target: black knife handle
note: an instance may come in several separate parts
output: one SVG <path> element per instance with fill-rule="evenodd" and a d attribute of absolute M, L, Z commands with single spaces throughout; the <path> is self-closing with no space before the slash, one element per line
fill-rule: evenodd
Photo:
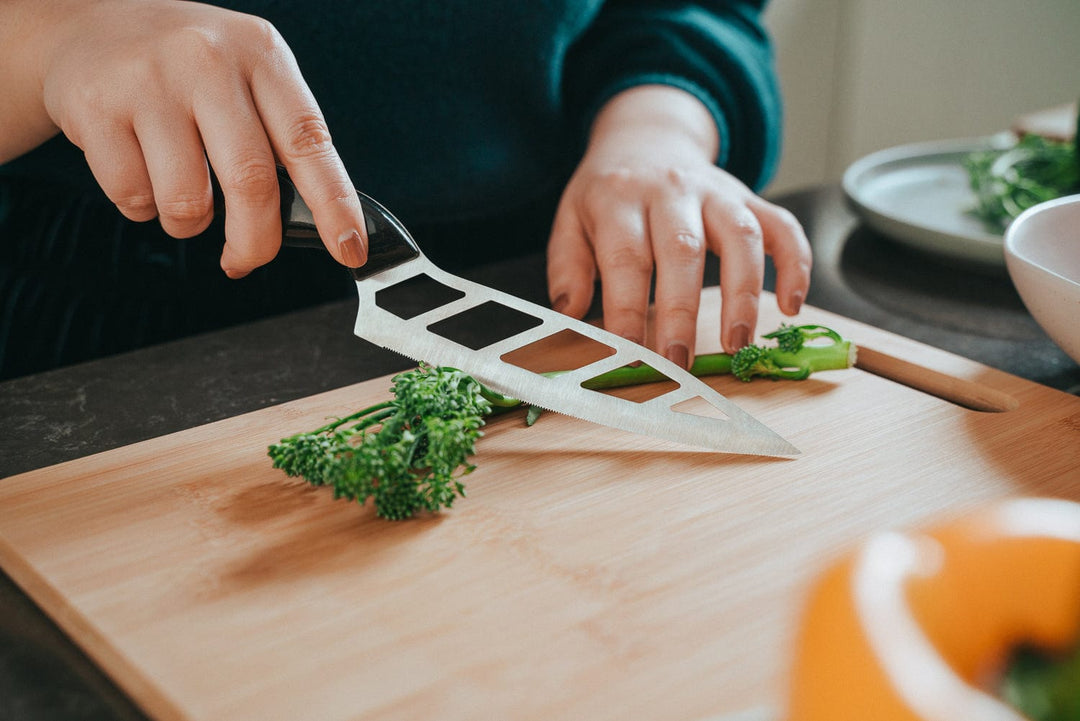
<path fill-rule="evenodd" d="M 379 203 L 365 194 L 357 191 L 364 215 L 368 238 L 368 260 L 363 266 L 350 270 L 355 280 L 361 280 L 400 264 L 419 257 L 421 253 L 418 245 L 401 222 Z M 312 213 L 299 194 L 284 168 L 278 167 L 278 173 L 283 244 L 291 247 L 325 248 L 316 228 Z M 215 177 L 212 181 L 215 214 L 223 218 L 225 210 L 224 197 Z"/>
<path fill-rule="evenodd" d="M 368 260 L 361 268 L 351 269 L 354 279 L 361 280 L 400 264 L 419 257 L 420 249 L 403 224 L 379 203 L 365 194 L 357 191 L 365 219 L 368 239 Z M 284 245 L 300 247 L 324 247 L 315 225 L 312 213 L 297 191 L 284 169 L 278 168 L 280 192 L 283 238 Z"/>

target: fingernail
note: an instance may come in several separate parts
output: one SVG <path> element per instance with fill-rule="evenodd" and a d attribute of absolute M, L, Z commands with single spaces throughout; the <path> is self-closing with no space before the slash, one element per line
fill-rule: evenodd
<path fill-rule="evenodd" d="M 667 348 L 665 352 L 667 359 L 671 361 L 683 369 L 688 368 L 689 352 L 687 346 L 681 343 L 672 343 Z"/>
<path fill-rule="evenodd" d="M 556 312 L 563 313 L 569 302 L 568 294 L 561 294 L 555 298 L 552 304 L 552 307 Z"/>
<path fill-rule="evenodd" d="M 362 240 L 357 230 L 352 230 L 344 235 L 339 241 L 339 247 L 343 261 L 348 267 L 360 267 L 365 263 L 366 259 Z"/>
<path fill-rule="evenodd" d="M 796 291 L 790 295 L 790 303 L 793 309 L 793 314 L 797 314 L 801 309 L 804 299 L 804 294 L 800 291 Z"/>
<path fill-rule="evenodd" d="M 244 271 L 232 269 L 223 269 L 227 277 L 234 280 L 240 279 L 249 275 L 250 271 Z"/>
<path fill-rule="evenodd" d="M 750 343 L 750 331 L 749 326 L 743 323 L 738 323 L 732 328 L 731 335 L 731 342 L 734 350 L 741 349 Z"/>

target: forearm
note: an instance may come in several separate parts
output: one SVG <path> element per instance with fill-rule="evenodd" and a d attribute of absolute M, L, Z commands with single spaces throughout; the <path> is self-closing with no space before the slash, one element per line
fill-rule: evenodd
<path fill-rule="evenodd" d="M 714 162 L 719 152 L 719 135 L 711 113 L 699 100 L 689 93 L 673 86 L 657 85 L 643 85 L 630 88 L 612 97 L 598 112 L 592 124 L 589 140 L 589 151 L 601 150 L 605 147 L 661 147 L 687 153 Z"/>
<path fill-rule="evenodd" d="M 27 152 L 57 134 L 59 130 L 46 111 L 43 90 L 43 80 L 50 49 L 62 31 L 61 26 L 70 13 L 64 7 L 65 3 L 57 0 L 3 0 L 0 4 L 0 47 L 4 48 L 0 56 L 0 163 L 6 162 Z"/>

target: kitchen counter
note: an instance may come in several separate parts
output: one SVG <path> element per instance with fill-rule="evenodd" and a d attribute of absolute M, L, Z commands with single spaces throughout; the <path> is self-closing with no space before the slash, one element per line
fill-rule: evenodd
<path fill-rule="evenodd" d="M 355 304 L 340 302 L 0 384 L 0 478 L 203 424 L 407 368 L 411 362 L 356 338 L 351 333 Z M 1080 368 L 1050 342 L 1028 314 L 1003 271 L 954 266 L 893 243 L 862 226 L 846 206 L 840 188 L 830 187 L 786 194 L 773 200 L 793 211 L 803 223 L 815 249 L 815 265 L 809 303 L 958 354 L 1057 389 L 1074 392 L 1080 389 Z M 0 718 L 39 719 L 139 719 L 145 717 L 7 577 L 0 574 Z M 468 274 L 473 279 L 540 303 L 546 302 L 542 256 L 532 256 L 483 267 Z M 716 278 L 714 259 L 705 278 Z"/>

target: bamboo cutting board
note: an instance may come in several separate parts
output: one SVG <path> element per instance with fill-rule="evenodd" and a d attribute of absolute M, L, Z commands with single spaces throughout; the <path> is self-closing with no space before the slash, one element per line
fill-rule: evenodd
<path fill-rule="evenodd" d="M 493 420 L 478 448 L 478 471 L 466 478 L 468 495 L 449 512 L 403 522 L 379 521 L 370 508 L 340 501 L 272 469 L 265 454 L 268 443 L 387 397 L 389 379 L 378 379 L 0 481 L 0 564 L 152 717 L 183 720 L 354 719 L 710 719 L 756 707 L 780 708 L 792 634 L 802 592 L 823 565 L 873 530 L 921 523 L 1009 495 L 1050 495 L 1080 500 L 1080 399 L 810 307 L 796 321 L 827 324 L 861 346 L 861 369 L 824 373 L 799 383 L 715 379 L 715 387 L 803 450 L 795 460 L 717 455 L 654 441 L 548 413 L 529 429 L 518 414 Z M 703 295 L 700 353 L 709 351 L 719 299 L 713 289 Z M 769 315 L 760 328 L 773 328 L 780 318 Z"/>

